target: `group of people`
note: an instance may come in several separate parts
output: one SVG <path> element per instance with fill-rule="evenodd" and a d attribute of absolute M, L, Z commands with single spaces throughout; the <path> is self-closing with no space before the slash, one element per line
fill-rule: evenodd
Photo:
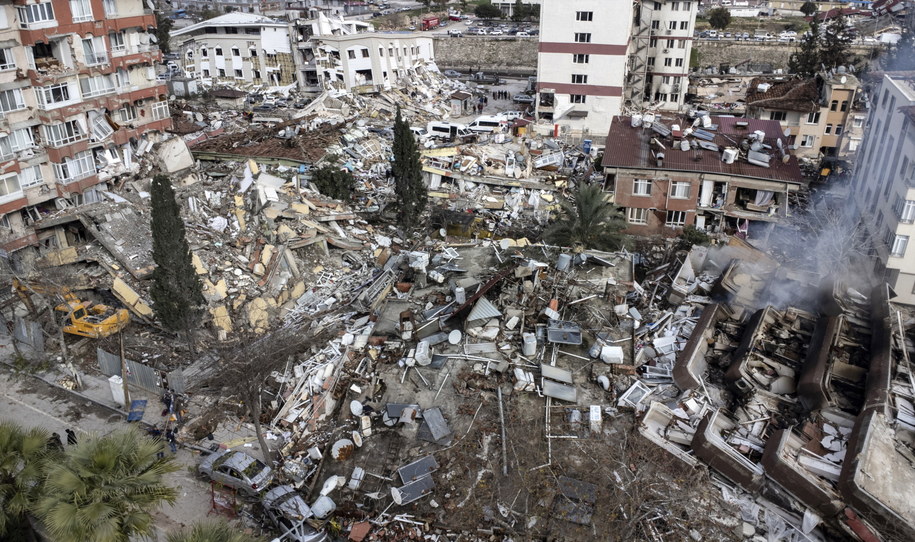
<path fill-rule="evenodd" d="M 56 432 L 51 434 L 48 440 L 48 446 L 62 451 L 64 449 L 63 440 L 60 434 Z M 68 428 L 64 431 L 67 436 L 67 445 L 73 445 L 77 444 L 77 437 L 75 432 L 72 428 Z"/>
<path fill-rule="evenodd" d="M 508 100 L 510 97 L 509 92 L 504 90 L 499 90 L 497 91 L 493 91 L 492 94 L 493 99 L 497 99 Z"/>

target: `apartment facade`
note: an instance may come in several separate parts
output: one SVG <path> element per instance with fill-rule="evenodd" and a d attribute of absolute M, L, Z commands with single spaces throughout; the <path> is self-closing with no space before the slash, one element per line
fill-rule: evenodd
<path fill-rule="evenodd" d="M 260 14 L 269 11 L 279 9 L 284 2 L 259 0 L 173 0 L 172 7 L 176 9 L 184 9 L 196 11 L 214 10 L 220 13 L 226 13 L 234 11 L 245 13 L 249 13 Z"/>
<path fill-rule="evenodd" d="M 605 189 L 613 194 L 613 202 L 624 212 L 630 234 L 676 236 L 688 225 L 710 233 L 724 232 L 750 239 L 767 236 L 773 225 L 787 216 L 790 194 L 799 191 L 804 183 L 796 157 L 774 151 L 781 127 L 774 121 L 713 116 L 709 125 L 718 125 L 710 141 L 690 136 L 693 120 L 683 117 L 651 117 L 647 124 L 643 117 L 614 117 L 608 136 L 602 164 L 606 178 Z M 766 144 L 772 149 L 772 155 L 763 151 Z"/>
<path fill-rule="evenodd" d="M 875 246 L 877 272 L 883 274 L 886 281 L 894 290 L 897 296 L 893 301 L 915 306 L 915 246 L 909 247 L 915 240 L 915 79 L 909 74 L 885 73 L 872 98 L 862 147 L 858 152 L 850 201 L 854 202 L 862 223 L 868 231 Z"/>
<path fill-rule="evenodd" d="M 682 104 L 687 89 L 689 62 L 698 1 L 673 1 L 632 3 L 619 0 L 575 0 L 571 1 L 543 0 L 541 6 L 537 85 L 536 115 L 541 131 L 559 131 L 602 140 L 612 117 L 628 109 L 678 110 Z"/>
<path fill-rule="evenodd" d="M 164 85 L 156 79 L 155 66 L 162 58 L 154 38 L 155 16 L 142 0 L 55 0 L 42 2 L 20 1 L 0 4 L 0 192 L 0 245 L 5 255 L 18 254 L 17 258 L 33 257 L 39 252 L 64 247 L 72 240 L 71 234 L 44 219 L 58 210 L 99 200 L 108 180 L 137 168 L 136 156 L 146 150 L 148 138 L 172 126 Z M 40 251 L 20 250 L 37 245 Z"/>
<path fill-rule="evenodd" d="M 857 107 L 856 102 L 860 86 L 857 77 L 846 73 L 831 73 L 826 75 L 803 79 L 786 79 L 758 78 L 750 82 L 746 97 L 747 117 L 778 121 L 788 133 L 785 143 L 796 146 L 795 154 L 800 157 L 812 159 L 828 156 L 848 158 L 854 154 L 860 142 L 865 113 Z"/>
<path fill-rule="evenodd" d="M 296 82 L 296 72 L 289 35 L 288 23 L 260 15 L 238 12 L 232 12 L 171 32 L 172 39 L 180 44 L 176 51 L 186 74 L 207 86 L 226 84 L 232 86 L 246 85 L 283 86 Z"/>

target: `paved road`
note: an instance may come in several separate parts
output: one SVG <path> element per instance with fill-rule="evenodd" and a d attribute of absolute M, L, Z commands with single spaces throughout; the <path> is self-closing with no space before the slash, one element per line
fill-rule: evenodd
<path fill-rule="evenodd" d="M 4 366 L 0 372 L 0 419 L 13 421 L 27 427 L 37 426 L 61 434 L 66 442 L 65 428 L 73 428 L 79 436 L 90 433 L 103 434 L 126 426 L 122 416 L 94 403 L 76 398 L 72 394 L 31 377 L 11 375 Z M 178 489 L 178 499 L 174 507 L 164 507 L 156 513 L 156 524 L 160 531 L 169 532 L 182 526 L 205 519 L 209 508 L 209 486 L 193 476 L 186 468 L 167 476 L 166 483 Z M 196 455 L 184 450 L 179 450 L 177 460 L 184 468 L 196 465 L 197 459 Z M 151 420 L 158 417 L 158 404 L 156 403 L 147 411 L 146 418 Z M 164 536 L 159 533 L 158 539 L 164 542 Z"/>

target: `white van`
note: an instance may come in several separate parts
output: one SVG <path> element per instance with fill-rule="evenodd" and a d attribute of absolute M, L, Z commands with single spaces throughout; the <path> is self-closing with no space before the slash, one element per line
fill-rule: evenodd
<path fill-rule="evenodd" d="M 502 115 L 491 115 L 487 116 L 480 116 L 467 126 L 468 130 L 473 132 L 490 133 L 494 131 L 498 128 L 503 127 L 506 123 L 506 117 Z"/>
<path fill-rule="evenodd" d="M 462 124 L 438 121 L 432 121 L 427 124 L 426 131 L 429 137 L 445 139 L 453 139 L 457 137 L 463 137 L 471 135 L 466 126 Z"/>
<path fill-rule="evenodd" d="M 499 116 L 503 116 L 508 121 L 516 119 L 523 118 L 525 112 L 519 111 L 506 111 L 499 114 Z"/>
<path fill-rule="evenodd" d="M 420 139 L 427 138 L 428 134 L 427 130 L 421 127 L 410 127 L 410 129 L 413 134 L 415 138 Z"/>

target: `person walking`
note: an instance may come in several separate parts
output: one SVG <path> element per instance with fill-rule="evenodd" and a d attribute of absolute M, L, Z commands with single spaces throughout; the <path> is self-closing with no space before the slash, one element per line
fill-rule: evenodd
<path fill-rule="evenodd" d="M 69 428 L 65 431 L 67 435 L 67 444 L 69 445 L 73 445 L 77 444 L 77 437 L 74 430 L 70 428 Z"/>
<path fill-rule="evenodd" d="M 175 434 L 173 430 L 169 428 L 166 431 L 165 435 L 171 451 L 173 454 L 177 452 L 177 443 Z"/>
<path fill-rule="evenodd" d="M 64 447 L 62 439 L 59 433 L 54 433 L 50 434 L 52 435 L 48 438 L 48 448 L 55 449 L 59 451 L 63 451 Z"/>

